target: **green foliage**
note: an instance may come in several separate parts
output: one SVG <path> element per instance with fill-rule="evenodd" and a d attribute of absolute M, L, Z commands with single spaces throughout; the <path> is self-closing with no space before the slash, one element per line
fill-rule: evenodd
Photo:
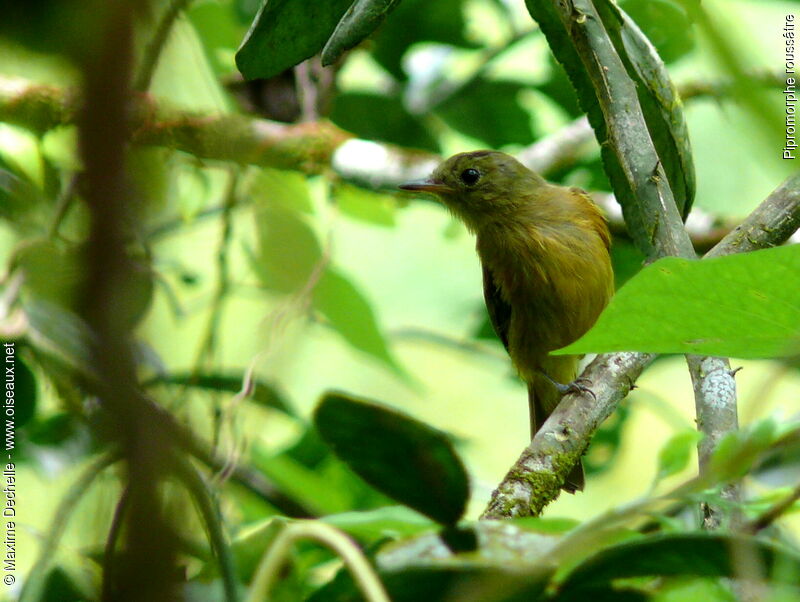
<path fill-rule="evenodd" d="M 400 0 L 355 0 L 339 22 L 322 51 L 321 58 L 323 66 L 331 65 L 347 50 L 355 46 L 375 30 L 384 20 L 388 14 L 399 4 Z"/>
<path fill-rule="evenodd" d="M 664 577 L 688 575 L 718 577 L 733 577 L 740 573 L 736 563 L 736 549 L 752 554 L 753 562 L 762 568 L 766 576 L 797 585 L 800 566 L 800 556 L 790 550 L 778 545 L 752 537 L 695 533 L 682 534 L 656 535 L 621 544 L 600 552 L 575 569 L 562 584 L 562 595 L 573 595 L 591 596 L 594 588 L 607 588 L 614 580 L 650 576 L 660 576 Z"/>
<path fill-rule="evenodd" d="M 323 438 L 348 465 L 374 487 L 417 511 L 446 526 L 453 525 L 462 517 L 469 494 L 468 479 L 463 465 L 444 434 L 416 420 L 389 409 L 338 394 L 328 394 L 321 401 L 315 413 L 315 424 Z M 364 455 L 364 449 L 369 449 L 371 453 Z"/>
<path fill-rule="evenodd" d="M 310 4 L 304 0 L 265 0 L 255 20 L 236 55 L 237 66 L 247 79 L 271 77 L 299 63 L 319 51 L 352 0 L 339 0 Z"/>
<path fill-rule="evenodd" d="M 613 299 L 596 324 L 585 336 L 559 352 L 576 353 L 618 351 L 643 351 L 661 353 L 687 353 L 748 358 L 781 357 L 796 353 L 800 344 L 800 311 L 796 305 L 794 292 L 800 285 L 800 246 L 790 246 L 700 261 L 666 258 L 648 266 L 626 284 Z M 634 315 L 637 328 L 625 328 Z M 714 308 L 714 318 L 709 320 L 709 308 Z"/>

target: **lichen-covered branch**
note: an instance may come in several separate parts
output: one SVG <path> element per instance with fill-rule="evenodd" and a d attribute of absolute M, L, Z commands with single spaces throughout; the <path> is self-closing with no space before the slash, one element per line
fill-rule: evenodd
<path fill-rule="evenodd" d="M 727 235 L 713 248 L 704 257 L 716 257 L 741 252 L 745 252 L 782 244 L 800 228 L 800 172 L 789 177 L 760 204 L 744 221 Z"/>
<path fill-rule="evenodd" d="M 597 357 L 580 376 L 590 381 L 593 394 L 585 393 L 567 395 L 536 434 L 534 438 L 494 492 L 482 518 L 489 519 L 538 515 L 545 506 L 557 497 L 565 476 L 584 451 L 593 433 L 629 392 L 642 370 L 656 357 L 652 354 L 630 353 L 614 353 Z"/>
<path fill-rule="evenodd" d="M 334 150 L 353 136 L 326 121 L 293 125 L 252 118 L 237 114 L 199 114 L 174 109 L 146 95 L 137 95 L 134 100 L 131 112 L 132 141 L 139 144 L 165 146 L 190 153 L 198 158 L 268 166 L 311 173 L 319 173 L 330 167 Z M 25 80 L 0 78 L 0 121 L 29 129 L 40 134 L 59 126 L 74 123 L 80 104 L 78 96 L 50 86 L 33 84 Z"/>

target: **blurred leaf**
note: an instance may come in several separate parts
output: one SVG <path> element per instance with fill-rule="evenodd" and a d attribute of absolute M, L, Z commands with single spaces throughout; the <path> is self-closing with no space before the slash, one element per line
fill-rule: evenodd
<path fill-rule="evenodd" d="M 322 2 L 307 2 L 307 0 L 265 0 L 236 55 L 236 63 L 245 79 L 268 78 L 296 65 L 315 54 L 321 49 L 350 4 L 353 0 L 333 0 Z"/>
<path fill-rule="evenodd" d="M 391 227 L 396 225 L 395 214 L 395 203 L 391 196 L 370 191 L 354 186 L 343 183 L 337 187 L 335 194 L 335 202 L 342 213 L 354 219 L 374 225 Z"/>
<path fill-rule="evenodd" d="M 6 396 L 4 398 L 4 415 L 8 418 L 13 418 L 15 428 L 19 428 L 27 424 L 34 416 L 38 397 L 38 393 L 35 376 L 25 361 L 19 356 L 14 347 L 4 347 L 3 362 L 4 367 Z M 9 391 L 13 391 L 13 405 L 7 404 L 12 398 L 7 397 Z M 9 381 L 9 371 L 13 364 L 13 381 Z M 13 389 L 9 389 L 9 382 L 13 382 Z M 9 354 L 8 350 L 12 350 L 13 354 Z M 13 363 L 9 361 L 13 356 Z M 13 413 L 9 414 L 10 409 Z"/>
<path fill-rule="evenodd" d="M 665 478 L 677 474 L 687 467 L 698 442 L 702 438 L 702 434 L 697 431 L 686 431 L 688 432 L 678 433 L 671 437 L 659 452 L 657 478 Z"/>
<path fill-rule="evenodd" d="M 389 506 L 371 510 L 356 512 L 347 512 L 324 517 L 320 520 L 336 527 L 363 542 L 374 542 L 387 538 L 398 539 L 402 537 L 409 537 L 425 531 L 432 531 L 438 529 L 438 525 L 420 514 L 404 506 Z"/>
<path fill-rule="evenodd" d="M 636 23 L 654 46 L 665 63 L 670 63 L 685 55 L 695 47 L 695 31 L 686 10 L 677 2 L 670 0 L 621 0 L 620 6 Z"/>
<path fill-rule="evenodd" d="M 257 211 L 257 227 L 259 234 L 259 255 L 253 261 L 253 266 L 264 284 L 270 289 L 285 293 L 294 292 L 306 287 L 312 295 L 313 308 L 327 319 L 331 327 L 353 347 L 378 359 L 400 375 L 405 373 L 392 355 L 385 339 L 380 331 L 371 305 L 354 285 L 334 268 L 324 265 L 321 248 L 312 229 L 297 213 L 278 206 L 271 205 Z M 312 278 L 321 268 L 322 272 L 317 278 Z"/>
<path fill-rule="evenodd" d="M 687 353 L 728 357 L 757 358 L 788 356 L 800 350 L 800 305 L 795 291 L 800 290 L 800 244 L 699 261 L 670 258 L 661 259 L 642 270 L 618 292 L 592 329 L 580 339 L 557 353 L 597 353 L 613 351 L 636 351 L 662 353 Z"/>
<path fill-rule="evenodd" d="M 289 521 L 283 517 L 277 516 L 264 519 L 255 524 L 246 525 L 242 527 L 232 543 L 231 547 L 236 561 L 235 564 L 237 573 L 241 581 L 246 583 L 251 581 L 261 559 L 265 552 L 272 544 L 277 536 Z"/>
<path fill-rule="evenodd" d="M 329 393 L 323 397 L 314 414 L 314 421 L 322 437 L 340 458 L 369 483 L 392 498 L 444 525 L 454 525 L 462 516 L 469 498 L 469 481 L 463 465 L 446 436 L 439 431 L 423 423 L 386 408 L 336 393 Z"/>
<path fill-rule="evenodd" d="M 371 305 L 358 289 L 346 278 L 333 269 L 328 267 L 323 274 L 314 291 L 314 306 L 330 323 L 331 327 L 343 337 L 353 348 L 368 354 L 381 361 L 400 375 L 404 375 L 404 371 L 392 354 L 384 337 L 379 328 Z"/>
<path fill-rule="evenodd" d="M 389 13 L 399 4 L 400 0 L 355 0 L 336 26 L 335 30 L 325 45 L 322 52 L 322 66 L 332 65 L 345 51 L 354 47 L 373 32 L 384 20 Z"/>
<path fill-rule="evenodd" d="M 259 168 L 248 181 L 247 185 L 248 195 L 253 196 L 269 205 L 275 205 L 303 213 L 311 213 L 313 209 L 313 201 L 310 193 L 308 180 L 305 175 L 297 172 L 286 171 L 268 168 Z"/>
<path fill-rule="evenodd" d="M 701 533 L 684 533 L 649 536 L 599 551 L 571 572 L 560 588 L 563 595 L 572 598 L 583 595 L 590 596 L 593 588 L 605 586 L 613 580 L 649 576 L 702 576 L 736 578 L 740 573 L 735 559 L 736 551 L 748 554 L 748 564 L 758 567 L 760 574 L 790 583 L 800 583 L 800 556 L 788 549 L 755 537 Z M 773 573 L 772 569 L 780 565 L 780 573 Z"/>
<path fill-rule="evenodd" d="M 436 140 L 420 121 L 406 110 L 399 98 L 364 92 L 341 93 L 335 98 L 330 118 L 340 127 L 363 139 L 381 141 L 408 147 L 438 152 L 439 148 Z"/>
<path fill-rule="evenodd" d="M 510 144 L 528 145 L 534 141 L 535 135 L 531 126 L 531 116 L 518 102 L 519 93 L 526 87 L 516 82 L 478 79 L 436 109 L 437 113 L 453 128 L 469 136 L 485 142 L 487 146 L 495 148 Z"/>
<path fill-rule="evenodd" d="M 234 374 L 203 374 L 195 375 L 188 373 L 159 375 L 145 383 L 146 387 L 162 384 L 219 391 L 228 393 L 237 394 L 241 392 L 243 385 L 243 376 Z M 290 416 L 296 416 L 295 412 L 288 403 L 285 397 L 276 388 L 262 380 L 254 380 L 252 392 L 246 398 L 260 405 L 281 411 Z"/>
<path fill-rule="evenodd" d="M 439 0 L 432 2 L 425 0 L 404 0 L 384 23 L 374 41 L 373 57 L 398 80 L 405 80 L 406 76 L 401 65 L 403 56 L 411 45 L 420 42 L 436 42 L 461 47 L 476 47 L 465 36 L 466 25 L 463 8 L 466 0 Z"/>
<path fill-rule="evenodd" d="M 726 434 L 718 444 L 711 457 L 708 470 L 709 474 L 713 475 L 717 482 L 726 482 L 740 478 L 748 473 L 755 461 L 774 444 L 776 437 L 776 425 L 773 419 L 767 418 L 743 429 Z"/>
<path fill-rule="evenodd" d="M 15 266 L 22 270 L 24 277 L 24 289 L 35 297 L 67 307 L 72 306 L 84 280 L 84 271 L 81 257 L 75 248 L 67 249 L 48 240 L 42 239 L 34 239 L 25 243 L 17 252 L 15 258 Z"/>
<path fill-rule="evenodd" d="M 40 189 L 36 186 L 23 174 L 14 170 L 7 169 L 8 165 L 0 156 L 0 219 L 8 220 L 21 233 L 26 233 L 27 228 L 32 230 L 37 227 L 40 220 L 35 219 L 35 210 L 45 205 L 45 197 Z"/>
<path fill-rule="evenodd" d="M 93 374 L 91 349 L 95 342 L 93 334 L 86 323 L 73 313 L 55 304 L 45 300 L 32 298 L 23 303 L 23 310 L 26 314 L 30 331 L 31 342 L 45 351 L 55 355 L 66 362 L 73 368 L 85 374 Z"/>
<path fill-rule="evenodd" d="M 271 204 L 256 211 L 256 223 L 259 247 L 254 268 L 265 286 L 270 289 L 286 293 L 298 290 L 307 283 L 312 273 L 322 260 L 322 252 L 316 236 L 309 225 L 294 212 L 285 208 Z"/>
<path fill-rule="evenodd" d="M 82 600 L 91 599 L 97 592 L 88 592 L 73 576 L 61 567 L 57 566 L 48 572 L 42 591 L 37 599 L 41 602 L 63 602 L 67 600 Z"/>
<path fill-rule="evenodd" d="M 238 47 L 244 32 L 241 22 L 228 3 L 214 2 L 191 3 L 188 12 L 188 16 L 196 30 L 205 49 L 210 63 L 218 76 L 228 76 L 231 72 L 232 64 L 220 59 L 223 53 L 227 56 L 228 51 L 232 53 Z M 251 20 L 255 13 L 250 16 Z"/>
<path fill-rule="evenodd" d="M 511 519 L 512 523 L 516 526 L 529 531 L 546 534 L 563 534 L 579 526 L 581 522 L 575 519 L 565 518 L 522 517 L 524 518 L 515 518 Z"/>
<path fill-rule="evenodd" d="M 37 445 L 44 446 L 57 446 L 73 439 L 79 434 L 85 434 L 84 425 L 74 414 L 66 412 L 61 412 L 39 420 L 35 420 L 26 426 L 27 440 Z"/>
<path fill-rule="evenodd" d="M 527 574 L 491 567 L 469 566 L 465 564 L 454 567 L 411 568 L 395 571 L 380 571 L 379 575 L 392 602 L 410 602 L 469 599 L 496 602 L 527 602 L 539 600 L 551 575 L 544 570 Z M 308 600 L 312 602 L 363 602 L 363 596 L 355 586 L 348 571 L 340 570 L 333 581 L 315 592 Z M 477 594 L 484 594 L 481 598 L 471 596 Z"/>
<path fill-rule="evenodd" d="M 315 515 L 323 515 L 344 512 L 352 509 L 352 497 L 346 486 L 332 481 L 321 469 L 306 467 L 286 454 L 271 455 L 261 445 L 254 445 L 251 451 L 253 465 L 281 490 Z"/>
<path fill-rule="evenodd" d="M 678 578 L 663 583 L 655 597 L 651 598 L 655 602 L 694 602 L 700 600 L 704 602 L 738 602 L 739 599 L 728 585 L 723 581 L 711 578 Z M 789 599 L 783 602 L 790 602 Z"/>

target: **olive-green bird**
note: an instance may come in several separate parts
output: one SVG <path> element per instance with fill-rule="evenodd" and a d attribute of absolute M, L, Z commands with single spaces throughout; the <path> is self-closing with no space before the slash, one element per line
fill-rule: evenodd
<path fill-rule="evenodd" d="M 566 391 L 585 388 L 575 383 L 579 356 L 550 355 L 551 351 L 565 346 L 578 339 L 593 325 L 614 292 L 614 280 L 609 253 L 610 235 L 606 221 L 598 208 L 582 190 L 552 185 L 507 154 L 483 150 L 454 155 L 436 168 L 428 179 L 403 185 L 404 190 L 431 192 L 477 236 L 476 248 L 483 267 L 484 298 L 494 330 L 505 346 L 520 376 L 528 385 L 531 433 L 532 437 L 555 408 Z M 563 488 L 570 493 L 584 488 L 583 468 L 579 463 L 568 476 Z"/>

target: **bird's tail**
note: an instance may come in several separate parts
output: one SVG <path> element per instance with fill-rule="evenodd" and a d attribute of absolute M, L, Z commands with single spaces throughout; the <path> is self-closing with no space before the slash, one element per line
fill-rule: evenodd
<path fill-rule="evenodd" d="M 560 402 L 561 396 L 559 392 L 547 378 L 537 373 L 528 385 L 528 395 L 531 433 L 531 439 Z M 578 357 L 573 356 L 548 356 L 540 368 L 554 380 L 560 383 L 565 384 L 572 382 L 577 376 Z M 561 488 L 570 493 L 583 490 L 585 481 L 584 473 L 582 464 L 579 460 L 568 475 Z"/>

